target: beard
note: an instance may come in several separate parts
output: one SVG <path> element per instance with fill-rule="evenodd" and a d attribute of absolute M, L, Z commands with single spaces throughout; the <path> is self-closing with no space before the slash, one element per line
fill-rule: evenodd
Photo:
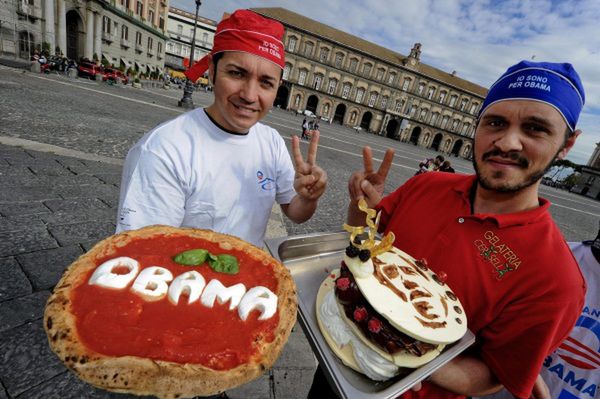
<path fill-rule="evenodd" d="M 473 157 L 472 163 L 476 173 L 478 183 L 483 188 L 492 191 L 503 193 L 515 193 L 533 185 L 541 179 L 551 167 L 558 154 L 562 148 L 561 148 L 545 167 L 532 171 L 526 175 L 521 181 L 512 183 L 498 183 L 493 181 L 503 177 L 504 171 L 498 171 L 492 172 L 491 178 L 482 175 L 481 170 L 478 166 L 477 157 Z M 518 152 L 511 152 L 505 153 L 495 148 L 494 150 L 484 153 L 481 160 L 483 161 L 492 156 L 500 156 L 517 162 L 519 168 L 525 169 L 529 167 L 530 163 L 528 159 L 523 156 Z"/>

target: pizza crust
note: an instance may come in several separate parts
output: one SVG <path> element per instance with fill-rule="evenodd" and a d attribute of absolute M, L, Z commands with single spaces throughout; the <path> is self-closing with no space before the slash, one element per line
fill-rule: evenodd
<path fill-rule="evenodd" d="M 155 225 L 114 235 L 100 242 L 70 265 L 47 302 L 44 317 L 44 325 L 51 348 L 60 359 L 83 380 L 97 387 L 116 392 L 144 395 L 154 395 L 161 398 L 175 398 L 212 395 L 246 383 L 258 377 L 273 365 L 288 338 L 296 320 L 297 307 L 296 288 L 289 272 L 282 264 L 258 248 L 236 237 L 205 230 Z M 259 358 L 229 370 L 213 370 L 198 364 L 182 364 L 132 356 L 113 357 L 97 353 L 84 346 L 78 339 L 75 317 L 72 312 L 70 296 L 72 289 L 78 286 L 91 270 L 96 267 L 95 260 L 115 254 L 117 249 L 126 245 L 133 240 L 171 234 L 203 239 L 218 243 L 223 250 L 235 249 L 243 252 L 267 265 L 271 265 L 278 283 L 277 289 L 279 320 L 272 343 L 261 339 L 254 342 L 258 348 Z"/>

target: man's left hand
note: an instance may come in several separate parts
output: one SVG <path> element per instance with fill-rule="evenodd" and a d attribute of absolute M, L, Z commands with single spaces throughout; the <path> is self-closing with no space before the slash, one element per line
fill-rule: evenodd
<path fill-rule="evenodd" d="M 305 161 L 300 150 L 300 139 L 296 136 L 292 136 L 292 150 L 295 169 L 294 187 L 297 193 L 302 199 L 310 201 L 316 201 L 321 197 L 325 190 L 327 183 L 327 173 L 316 164 L 316 160 L 319 138 L 319 131 L 313 131 L 306 160 Z"/>

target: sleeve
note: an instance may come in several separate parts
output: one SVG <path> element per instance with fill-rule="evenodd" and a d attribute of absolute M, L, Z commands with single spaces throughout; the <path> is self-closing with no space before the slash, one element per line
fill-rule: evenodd
<path fill-rule="evenodd" d="M 278 145 L 277 158 L 277 180 L 276 185 L 277 189 L 276 198 L 276 202 L 280 204 L 289 204 L 296 194 L 296 192 L 293 185 L 294 183 L 295 170 L 289 153 L 282 138 L 278 135 L 279 140 Z"/>
<path fill-rule="evenodd" d="M 568 335 L 579 315 L 583 304 L 583 293 L 580 299 L 575 289 L 569 291 L 556 294 L 551 292 L 544 293 L 544 297 L 556 299 L 541 302 L 516 304 L 510 306 L 502 312 L 500 317 L 477 334 L 480 340 L 482 357 L 503 385 L 517 398 L 529 398 L 535 381 L 546 356 L 555 350 Z"/>
<path fill-rule="evenodd" d="M 179 227 L 183 220 L 185 212 L 185 200 L 186 196 L 184 184 L 178 176 L 173 166 L 158 155 L 145 149 L 135 148 L 128 154 L 124 167 L 117 219 L 117 233 L 122 231 L 135 229 L 154 224 L 161 224 Z"/>
<path fill-rule="evenodd" d="M 414 177 L 408 180 L 401 186 L 392 193 L 386 196 L 376 205 L 375 209 L 377 212 L 381 212 L 378 230 L 381 233 L 387 230 L 390 221 L 396 208 L 400 206 L 409 191 L 415 179 Z"/>

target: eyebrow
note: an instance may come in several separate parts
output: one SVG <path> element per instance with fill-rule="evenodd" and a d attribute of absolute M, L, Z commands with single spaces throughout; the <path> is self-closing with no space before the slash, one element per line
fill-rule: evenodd
<path fill-rule="evenodd" d="M 552 123 L 548 120 L 544 118 L 536 116 L 529 116 L 524 119 L 523 122 L 528 123 L 537 123 L 546 127 L 551 127 Z M 506 121 L 507 120 L 504 116 L 497 114 L 487 114 L 481 118 L 482 121 L 491 120 L 493 119 Z"/>
<path fill-rule="evenodd" d="M 235 68 L 239 71 L 244 73 L 248 73 L 248 70 L 232 62 L 229 63 L 225 65 L 226 68 L 231 67 Z M 260 79 L 263 79 L 275 82 L 277 81 L 276 77 L 266 74 L 260 75 Z"/>

